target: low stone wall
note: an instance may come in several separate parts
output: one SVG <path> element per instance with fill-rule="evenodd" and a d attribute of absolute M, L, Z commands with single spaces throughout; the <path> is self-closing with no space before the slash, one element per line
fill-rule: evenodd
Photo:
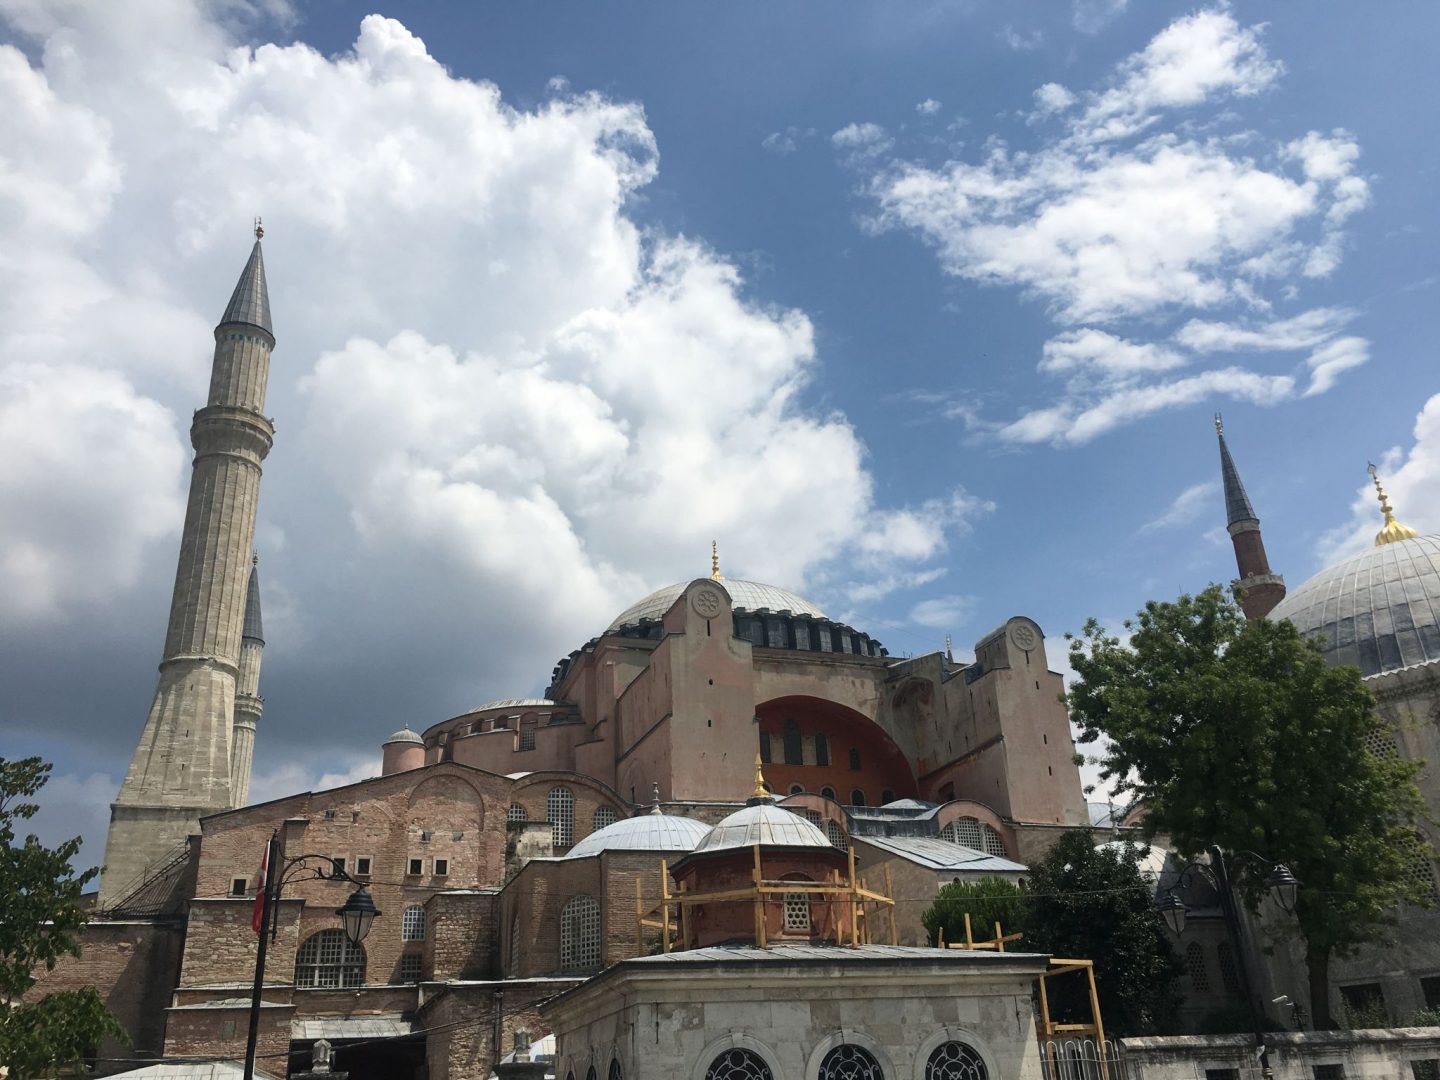
<path fill-rule="evenodd" d="M 1440 1075 L 1440 1027 L 1268 1033 L 1269 1063 L 1275 1080 L 1423 1080 Z M 1255 1039 L 1249 1035 L 1128 1038 L 1120 1042 L 1128 1080 L 1262 1080 Z"/>

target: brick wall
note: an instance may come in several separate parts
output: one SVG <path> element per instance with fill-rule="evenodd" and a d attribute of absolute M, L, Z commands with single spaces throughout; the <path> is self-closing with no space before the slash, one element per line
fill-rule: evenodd
<path fill-rule="evenodd" d="M 426 1054 L 430 1080 L 466 1080 L 489 1075 L 496 1061 L 514 1050 L 514 1031 L 522 1029 L 529 1033 L 533 1042 L 550 1033 L 550 1026 L 540 1015 L 537 1004 L 579 982 L 546 980 L 535 983 L 508 981 L 447 988 L 425 1005 L 419 1018 L 422 1025 L 433 1032 L 427 1038 Z"/>
<path fill-rule="evenodd" d="M 493 892 L 479 893 L 442 893 L 432 896 L 426 903 L 426 935 L 424 944 L 422 969 L 429 980 L 499 978 L 496 924 L 496 912 L 499 896 Z"/>
<path fill-rule="evenodd" d="M 230 1007 L 199 1005 L 177 1007 L 165 1010 L 166 1026 L 165 1054 L 169 1057 L 214 1056 L 243 1061 L 246 1050 L 249 1016 L 248 1003 L 240 1004 L 237 998 L 237 1004 Z M 265 1000 L 262 1004 L 257 1043 L 257 1068 L 280 1077 L 286 1074 L 294 1006 Z"/>

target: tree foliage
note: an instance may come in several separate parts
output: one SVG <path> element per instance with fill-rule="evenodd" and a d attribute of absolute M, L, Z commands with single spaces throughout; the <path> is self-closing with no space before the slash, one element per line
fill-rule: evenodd
<path fill-rule="evenodd" d="M 1154 883 L 1146 879 L 1138 865 L 1145 847 L 1128 844 L 1094 847 L 1088 833 L 1068 832 L 1030 871 L 1025 948 L 1066 958 L 1093 959 L 1099 1000 L 1107 1034 L 1137 1035 L 1175 1032 L 1180 1001 L 1175 981 L 1183 969 L 1173 950 L 1154 901 Z M 1083 1022 L 1089 1015 L 1088 990 L 1078 973 L 1049 980 L 1048 991 L 1052 1017 L 1063 1022 Z"/>
<path fill-rule="evenodd" d="M 942 887 L 934 904 L 922 914 L 921 920 L 928 933 L 932 944 L 938 944 L 938 932 L 943 929 L 945 942 L 949 945 L 965 941 L 965 913 L 970 915 L 973 939 L 982 941 L 994 938 L 994 924 L 1000 923 L 1005 933 L 1021 930 L 1026 920 L 1026 894 L 1022 887 L 998 877 L 986 877 L 973 882 L 955 881 Z"/>
<path fill-rule="evenodd" d="M 1092 619 L 1070 647 L 1070 662 L 1077 675 L 1066 700 L 1085 744 L 1105 738 L 1101 758 L 1105 776 L 1146 804 L 1146 834 L 1165 833 L 1180 852 L 1193 858 L 1214 844 L 1226 852 L 1237 891 L 1250 910 L 1258 910 L 1268 867 L 1242 853 L 1256 852 L 1289 866 L 1302 883 L 1295 917 L 1306 944 L 1315 1026 L 1328 1028 L 1328 960 L 1385 936 L 1399 902 L 1426 903 L 1425 888 L 1413 870 L 1430 853 L 1416 827 L 1424 808 L 1414 780 L 1419 764 L 1368 748 L 1389 735 L 1357 668 L 1329 666 L 1315 643 L 1303 640 L 1290 622 L 1248 621 L 1219 585 L 1195 595 L 1147 605 L 1127 627 L 1130 641 L 1123 642 Z"/>
<path fill-rule="evenodd" d="M 37 758 L 0 760 L 0 949 L 0 1061 L 15 1079 L 42 1076 L 77 1063 L 107 1036 L 123 1038 L 125 1033 L 93 988 L 54 992 L 34 1001 L 21 1000 L 36 983 L 36 970 L 52 970 L 62 956 L 79 954 L 76 936 L 87 920 L 79 900 L 84 887 L 98 873 L 93 869 L 77 875 L 70 866 L 81 845 L 77 837 L 53 849 L 44 847 L 32 833 L 16 844 L 15 823 L 33 817 L 39 806 L 29 801 L 47 781 L 50 766 Z"/>

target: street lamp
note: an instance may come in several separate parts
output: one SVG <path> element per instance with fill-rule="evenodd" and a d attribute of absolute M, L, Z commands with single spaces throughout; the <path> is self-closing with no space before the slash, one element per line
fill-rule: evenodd
<path fill-rule="evenodd" d="M 275 936 L 277 929 L 275 914 L 283 887 L 294 880 L 340 880 L 359 886 L 335 913 L 341 920 L 344 933 L 351 944 L 358 947 L 368 934 L 375 918 L 381 914 L 365 886 L 351 877 L 330 857 L 310 854 L 284 858 L 280 837 L 277 831 L 270 839 L 264 864 L 264 878 L 257 901 L 261 909 L 255 927 L 259 936 L 250 1012 L 243 1080 L 253 1080 L 268 941 Z"/>
<path fill-rule="evenodd" d="M 1177 887 L 1191 874 L 1203 876 L 1214 886 L 1219 897 L 1233 954 L 1254 1024 L 1262 1075 L 1268 1080 L 1273 1076 L 1268 1061 L 1268 1049 L 1264 1036 L 1264 1011 L 1248 973 L 1242 938 L 1242 929 L 1231 877 L 1222 850 L 1217 846 L 1211 845 L 1208 864 L 1192 862 L 1181 871 L 1176 880 Z M 1287 915 L 1293 913 L 1299 882 L 1287 866 L 1248 851 L 1237 853 L 1251 862 L 1272 867 L 1262 882 Z M 1179 937 L 1185 928 L 1187 912 L 1185 903 L 1172 888 L 1156 905 L 1170 930 Z"/>

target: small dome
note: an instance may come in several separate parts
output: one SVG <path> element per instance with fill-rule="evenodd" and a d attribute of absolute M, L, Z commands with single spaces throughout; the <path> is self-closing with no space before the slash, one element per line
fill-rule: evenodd
<path fill-rule="evenodd" d="M 607 850 L 688 852 L 711 830 L 706 824 L 691 818 L 652 813 L 645 813 L 638 816 L 619 820 L 587 836 L 572 847 L 566 857 L 571 858 L 591 856 Z"/>
<path fill-rule="evenodd" d="M 816 847 L 834 850 L 830 841 L 821 829 L 802 816 L 768 802 L 745 806 L 721 820 L 693 851 L 700 853 L 752 847 L 755 843 L 765 847 Z"/>
<path fill-rule="evenodd" d="M 736 579 L 725 578 L 717 582 L 731 596 L 733 608 L 753 611 L 765 608 L 775 612 L 788 610 L 798 615 L 808 615 L 818 618 L 826 618 L 824 612 L 811 602 L 790 591 L 771 585 Z M 657 590 L 631 606 L 614 619 L 605 632 L 609 634 L 623 626 L 636 624 L 642 619 L 657 619 L 664 615 L 691 583 L 687 581 L 670 585 Z"/>
<path fill-rule="evenodd" d="M 1273 620 L 1290 619 L 1304 637 L 1317 637 L 1327 660 L 1333 664 L 1354 664 L 1365 677 L 1404 667 L 1440 660 L 1440 536 L 1423 536 L 1390 542 L 1365 551 L 1319 572 L 1282 600 L 1268 616 Z"/>
<path fill-rule="evenodd" d="M 424 740 L 420 735 L 411 730 L 407 726 L 394 733 L 387 739 L 383 745 L 388 745 L 398 743 L 402 743 L 424 745 Z"/>

